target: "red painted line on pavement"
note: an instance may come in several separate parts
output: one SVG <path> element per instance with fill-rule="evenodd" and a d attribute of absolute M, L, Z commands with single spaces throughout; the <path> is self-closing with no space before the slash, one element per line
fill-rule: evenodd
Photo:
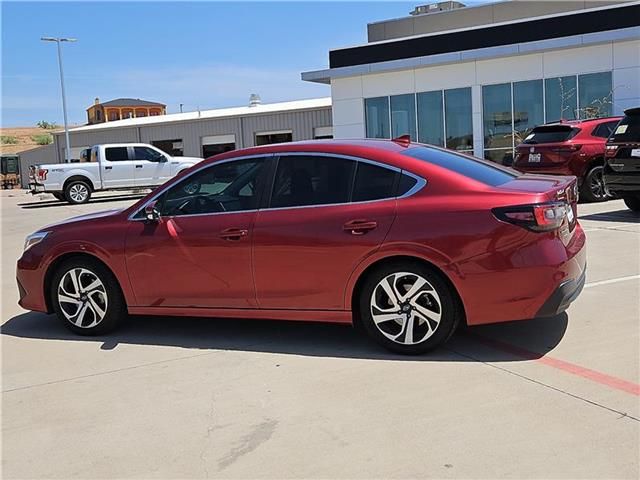
<path fill-rule="evenodd" d="M 589 380 L 611 388 L 626 392 L 636 396 L 640 396 L 640 384 L 635 383 L 606 374 L 568 362 L 525 349 L 505 342 L 488 338 L 468 331 L 467 335 L 492 348 L 514 355 L 523 359 L 535 361 L 551 367 Z"/>

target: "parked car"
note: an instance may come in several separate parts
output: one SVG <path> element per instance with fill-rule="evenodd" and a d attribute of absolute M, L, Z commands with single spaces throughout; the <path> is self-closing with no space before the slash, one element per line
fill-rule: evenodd
<path fill-rule="evenodd" d="M 93 192 L 98 191 L 154 187 L 162 184 L 182 171 L 203 160 L 193 157 L 172 157 L 154 146 L 140 143 L 130 144 L 106 144 L 93 146 L 89 152 L 83 151 L 83 156 L 90 161 L 69 163 L 38 165 L 31 167 L 29 188 L 31 193 L 51 193 L 59 200 L 75 204 L 87 203 Z"/>
<path fill-rule="evenodd" d="M 522 172 L 564 175 L 575 175 L 578 179 L 581 199 L 591 202 L 603 201 L 608 198 L 602 179 L 606 141 L 622 117 L 603 118 L 552 123 L 535 127 L 516 149 L 516 156 L 513 167 Z"/>
<path fill-rule="evenodd" d="M 606 161 L 604 169 L 604 179 L 607 190 L 613 194 L 622 198 L 629 209 L 637 212 L 640 211 L 640 107 L 625 110 L 625 115 L 609 138 L 606 145 Z"/>
<path fill-rule="evenodd" d="M 370 140 L 352 141 L 331 140 L 270 145 L 223 153 L 202 163 L 126 209 L 88 215 L 43 228 L 28 237 L 17 271 L 21 307 L 55 314 L 75 333 L 87 335 L 105 334 L 127 314 L 209 316 L 357 323 L 375 340 L 396 353 L 419 354 L 446 342 L 459 324 L 475 325 L 554 315 L 565 310 L 579 294 L 585 281 L 585 235 L 576 218 L 577 183 L 574 176 L 531 176 L 479 159 L 444 149 L 401 141 Z"/>

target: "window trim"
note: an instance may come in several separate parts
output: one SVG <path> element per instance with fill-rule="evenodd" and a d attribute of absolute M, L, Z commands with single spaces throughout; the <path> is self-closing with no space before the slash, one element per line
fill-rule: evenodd
<path fill-rule="evenodd" d="M 265 154 L 254 154 L 226 159 L 202 166 L 191 172 L 179 181 L 188 178 L 205 169 L 226 163 L 254 158 L 264 158 L 267 163 L 267 169 L 265 185 L 259 200 L 259 208 L 232 212 L 215 212 L 181 215 L 180 217 L 188 217 L 208 215 L 218 215 L 248 213 L 263 211 L 271 211 L 306 208 L 311 208 L 366 204 L 376 202 L 404 199 L 415 194 L 428 184 L 427 180 L 414 173 L 395 166 L 364 158 L 341 154 L 320 152 L 291 151 Z M 271 200 L 279 158 L 283 156 L 302 156 L 328 156 L 366 163 L 388 169 L 403 175 L 410 176 L 416 180 L 416 184 L 401 196 L 395 196 L 378 199 L 354 202 L 296 206 L 282 207 L 263 207 L 263 205 L 269 205 Z M 127 217 L 128 221 L 146 221 L 146 218 L 133 218 L 178 182 L 173 182 L 157 192 Z M 173 218 L 178 216 L 168 216 L 162 218 Z"/>

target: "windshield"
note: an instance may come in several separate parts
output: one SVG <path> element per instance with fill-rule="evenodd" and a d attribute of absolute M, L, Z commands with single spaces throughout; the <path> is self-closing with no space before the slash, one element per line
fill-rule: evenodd
<path fill-rule="evenodd" d="M 615 129 L 613 133 L 609 138 L 608 142 L 621 143 L 626 143 L 631 142 L 636 143 L 640 142 L 640 112 L 639 114 L 627 115 L 623 118 Z"/>
<path fill-rule="evenodd" d="M 554 125 L 552 126 L 542 126 L 534 128 L 532 132 L 524 139 L 523 144 L 557 143 L 566 141 L 574 137 L 581 129 L 571 127 L 566 125 Z"/>

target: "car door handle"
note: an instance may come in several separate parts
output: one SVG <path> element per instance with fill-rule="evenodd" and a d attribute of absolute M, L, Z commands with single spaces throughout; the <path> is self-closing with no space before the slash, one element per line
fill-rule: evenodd
<path fill-rule="evenodd" d="M 135 168 L 143 168 L 143 165 L 136 165 Z"/>
<path fill-rule="evenodd" d="M 105 170 L 110 170 L 114 167 L 111 166 L 105 166 Z"/>
<path fill-rule="evenodd" d="M 248 235 L 248 230 L 244 229 L 233 228 L 229 228 L 224 230 L 220 233 L 220 238 L 230 241 L 236 241 L 240 240 Z"/>
<path fill-rule="evenodd" d="M 378 225 L 376 221 L 364 220 L 353 220 L 348 222 L 343 225 L 343 229 L 346 233 L 350 233 L 353 235 L 363 235 L 369 231 L 374 230 Z"/>

